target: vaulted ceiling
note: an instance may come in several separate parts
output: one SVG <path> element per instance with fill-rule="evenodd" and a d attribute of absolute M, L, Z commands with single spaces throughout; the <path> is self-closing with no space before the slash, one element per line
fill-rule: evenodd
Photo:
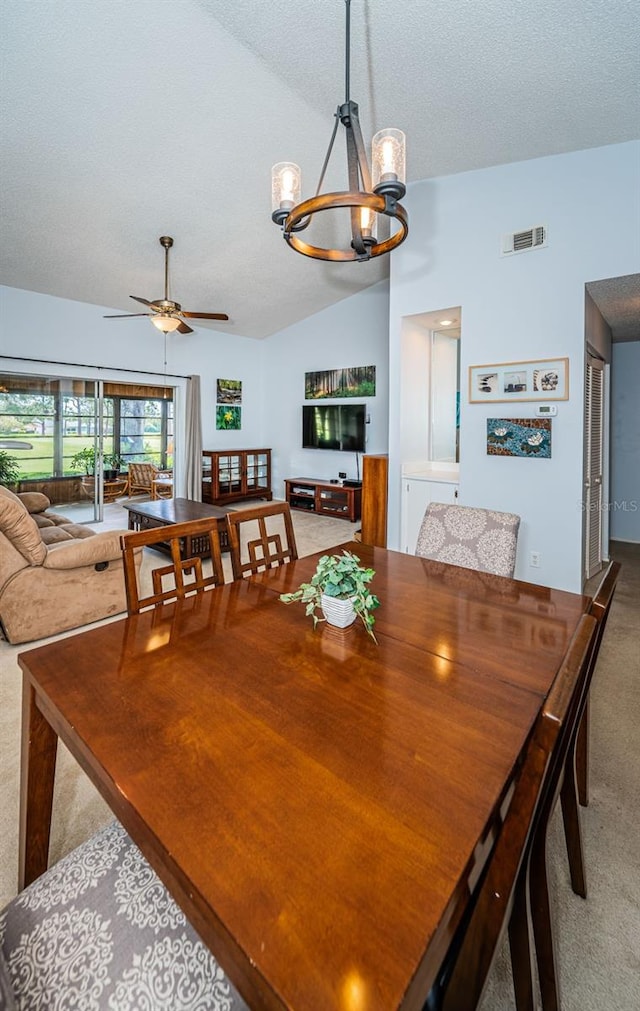
<path fill-rule="evenodd" d="M 389 262 L 330 264 L 309 260 L 290 251 L 270 218 L 270 168 L 275 161 L 291 159 L 302 165 L 305 196 L 314 192 L 338 105 L 344 99 L 344 3 L 332 0 L 3 0 L 1 283 L 131 312 L 130 293 L 154 300 L 163 294 L 162 233 L 175 237 L 171 264 L 172 296 L 187 309 L 228 312 L 230 324 L 206 324 L 234 335 L 264 337 L 382 279 Z M 634 139 L 639 135 L 638 10 L 636 0 L 435 0 L 352 0 L 351 95 L 359 103 L 366 140 L 381 126 L 398 126 L 407 133 L 409 181 Z M 346 188 L 342 146 L 331 161 L 329 186 Z"/>

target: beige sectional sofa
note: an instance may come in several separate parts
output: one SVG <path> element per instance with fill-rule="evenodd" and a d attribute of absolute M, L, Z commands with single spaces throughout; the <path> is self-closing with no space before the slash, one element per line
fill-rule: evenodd
<path fill-rule="evenodd" d="M 76 524 L 50 511 L 48 498 L 38 493 L 15 494 L 0 485 L 0 624 L 7 640 L 12 643 L 28 642 L 93 622 L 126 610 L 125 590 L 120 538 L 127 531 L 119 530 L 97 533 L 84 526 Z M 143 558 L 140 551 L 136 559 L 138 566 Z"/>

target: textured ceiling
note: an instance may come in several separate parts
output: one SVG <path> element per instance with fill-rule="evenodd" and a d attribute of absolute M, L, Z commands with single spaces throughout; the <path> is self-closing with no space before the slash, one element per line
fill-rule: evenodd
<path fill-rule="evenodd" d="M 640 340 L 640 274 L 635 274 L 592 282 L 586 285 L 587 290 L 611 329 L 613 340 L 617 342 Z"/>
<path fill-rule="evenodd" d="M 130 293 L 154 300 L 163 294 L 162 233 L 175 237 L 171 263 L 172 296 L 188 310 L 227 311 L 231 323 L 209 325 L 228 333 L 262 338 L 383 278 L 389 262 L 335 265 L 309 260 L 290 251 L 270 219 L 270 166 L 288 157 L 302 165 L 305 196 L 314 191 L 337 104 L 344 99 L 344 4 L 338 0 L 3 0 L 2 81 L 2 216 L 1 283 L 132 312 Z M 636 0 L 434 0 L 352 0 L 352 98 L 359 102 L 366 139 L 382 126 L 397 125 L 408 135 L 408 178 L 413 180 L 633 139 L 639 135 L 638 10 Z M 331 186 L 345 188 L 342 146 L 331 166 Z"/>

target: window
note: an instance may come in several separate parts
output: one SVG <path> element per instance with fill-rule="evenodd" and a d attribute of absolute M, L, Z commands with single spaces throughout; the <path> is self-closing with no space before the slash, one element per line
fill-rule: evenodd
<path fill-rule="evenodd" d="M 73 379 L 4 375 L 0 379 L 0 438 L 31 443 L 31 449 L 4 450 L 17 458 L 22 481 L 80 476 L 82 470 L 72 466 L 73 457 L 86 448 L 93 448 L 99 421 L 94 382 Z M 161 387 L 145 387 L 105 383 L 102 410 L 103 449 L 105 457 L 120 456 L 124 471 L 129 461 L 150 461 L 162 468 L 173 467 L 174 422 L 172 390 Z"/>
<path fill-rule="evenodd" d="M 10 390 L 2 381 L 0 396 L 0 438 L 26 441 L 32 444 L 32 450 L 17 450 L 13 454 L 8 447 L 4 452 L 9 452 L 18 460 L 21 474 L 26 478 L 35 478 L 54 474 L 54 433 L 56 410 L 56 398 L 52 395 L 26 390 L 22 392 Z"/>
<path fill-rule="evenodd" d="M 173 401 L 164 399 L 124 398 L 117 398 L 116 445 L 115 451 L 123 458 L 125 465 L 129 462 L 147 461 L 156 463 L 160 468 L 173 467 Z"/>
<path fill-rule="evenodd" d="M 61 400 L 62 475 L 69 476 L 80 473 L 77 468 L 72 467 L 72 457 L 83 449 L 93 447 L 98 423 L 96 397 L 63 394 Z M 113 416 L 114 406 L 112 398 L 105 398 L 103 409 L 104 455 L 111 454 L 113 450 Z"/>

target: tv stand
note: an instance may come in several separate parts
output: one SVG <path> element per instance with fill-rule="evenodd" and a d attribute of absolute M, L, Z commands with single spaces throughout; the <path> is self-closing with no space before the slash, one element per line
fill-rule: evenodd
<path fill-rule="evenodd" d="M 360 520 L 362 491 L 361 486 L 354 487 L 329 481 L 304 478 L 285 479 L 285 496 L 290 508 L 302 510 L 322 515 L 343 518 L 355 522 Z"/>

